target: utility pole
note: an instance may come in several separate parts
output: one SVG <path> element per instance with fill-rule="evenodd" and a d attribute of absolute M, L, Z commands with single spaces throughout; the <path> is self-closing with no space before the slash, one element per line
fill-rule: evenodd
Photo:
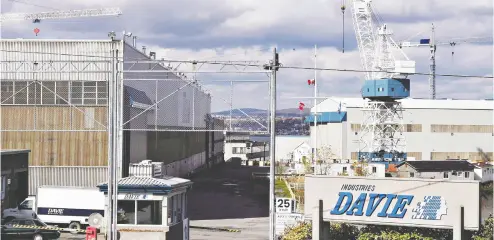
<path fill-rule="evenodd" d="M 430 46 L 430 73 L 429 78 L 430 94 L 431 94 L 430 98 L 432 99 L 436 99 L 436 88 L 435 90 L 436 82 L 436 70 L 435 72 L 436 66 L 436 52 L 435 33 L 435 28 L 433 22 L 432 24 L 432 28 Z"/>
<path fill-rule="evenodd" d="M 275 200 L 275 152 L 276 120 L 276 73 L 279 68 L 279 57 L 276 48 L 274 48 L 273 53 L 273 59 L 269 65 L 264 65 L 264 70 L 271 70 L 270 89 L 270 142 L 269 146 L 270 154 L 270 170 L 269 179 L 270 187 L 269 185 L 270 192 L 269 199 L 270 221 L 269 240 L 276 240 L 276 223 Z"/>

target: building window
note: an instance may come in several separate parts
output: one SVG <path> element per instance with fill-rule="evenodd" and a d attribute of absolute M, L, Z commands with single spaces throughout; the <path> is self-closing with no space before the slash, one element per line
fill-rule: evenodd
<path fill-rule="evenodd" d="M 174 206 L 173 201 L 173 197 L 168 197 L 167 200 L 168 201 L 167 208 L 167 217 L 168 215 L 167 225 L 172 225 L 173 221 L 173 212 Z"/>
<path fill-rule="evenodd" d="M 448 177 L 449 179 L 449 173 L 448 172 L 444 172 L 443 174 L 443 178 L 447 179 Z"/>
<path fill-rule="evenodd" d="M 246 148 L 244 147 L 233 147 L 232 149 L 232 153 L 235 154 L 245 154 L 246 152 Z"/>
<path fill-rule="evenodd" d="M 168 197 L 168 226 L 172 226 L 178 223 L 182 222 L 182 220 L 186 218 L 187 214 L 186 199 L 186 195 L 185 193 L 181 193 L 170 197 Z"/>
<path fill-rule="evenodd" d="M 391 88 L 391 91 L 394 92 L 394 88 Z"/>
<path fill-rule="evenodd" d="M 414 178 L 415 177 L 414 172 L 410 172 L 409 175 L 410 178 Z"/>
<path fill-rule="evenodd" d="M 139 225 L 161 225 L 162 223 L 161 218 L 162 220 L 162 202 L 160 201 L 137 201 L 137 214 L 136 218 L 138 226 Z"/>
<path fill-rule="evenodd" d="M 0 83 L 1 89 L 1 104 L 22 104 L 65 105 L 69 103 L 80 105 L 106 105 L 107 101 L 107 82 L 103 81 L 44 81 L 40 82 L 24 81 L 3 81 Z"/>
<path fill-rule="evenodd" d="M 347 167 L 343 167 L 343 173 L 346 173 L 347 171 Z"/>
<path fill-rule="evenodd" d="M 464 174 L 465 178 L 469 178 L 469 172 L 465 172 Z"/>
<path fill-rule="evenodd" d="M 463 176 L 463 172 L 458 172 L 457 175 L 458 177 L 462 177 Z"/>
<path fill-rule="evenodd" d="M 135 210 L 135 201 L 124 201 L 119 200 L 117 206 L 118 204 L 118 210 L 117 215 L 118 213 L 117 222 L 119 224 L 135 224 L 135 215 L 136 217 Z"/>
<path fill-rule="evenodd" d="M 375 173 L 377 172 L 377 168 L 376 167 L 372 167 L 372 172 Z"/>
<path fill-rule="evenodd" d="M 162 225 L 162 201 L 154 201 L 132 200 L 133 201 L 125 200 L 118 200 L 118 211 L 117 224 L 126 224 L 149 225 Z"/>
<path fill-rule="evenodd" d="M 7 177 L 5 176 L 1 176 L 1 200 L 3 200 L 5 196 L 6 185 L 6 181 Z"/>

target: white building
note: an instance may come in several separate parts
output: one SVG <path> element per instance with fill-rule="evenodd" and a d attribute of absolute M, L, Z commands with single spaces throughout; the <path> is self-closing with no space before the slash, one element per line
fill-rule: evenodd
<path fill-rule="evenodd" d="M 485 163 L 481 162 L 479 163 L 473 163 L 473 164 L 475 167 L 474 172 L 475 176 L 475 180 L 477 180 L 481 182 L 481 183 L 488 182 L 492 182 L 493 180 L 494 170 L 494 166 L 490 163 Z"/>
<path fill-rule="evenodd" d="M 314 170 L 315 174 L 321 174 L 333 176 L 356 176 L 355 172 L 356 170 L 355 166 L 352 164 L 356 161 L 348 160 L 338 160 L 334 159 L 333 163 L 327 164 L 314 164 Z M 386 165 L 379 163 L 369 163 L 362 167 L 364 167 L 367 169 L 363 170 L 369 177 L 386 177 Z"/>
<path fill-rule="evenodd" d="M 295 154 L 297 148 L 299 153 L 304 153 L 305 150 L 303 150 L 304 147 L 300 148 L 303 143 L 307 143 L 303 146 L 310 145 L 310 136 L 297 136 L 284 135 L 280 136 L 276 136 L 275 155 L 277 161 L 290 161 L 294 160 Z M 309 155 L 311 150 L 309 146 Z"/>
<path fill-rule="evenodd" d="M 448 99 L 442 100 L 405 99 L 401 100 L 404 111 L 403 116 L 403 122 L 405 126 L 406 151 L 408 157 L 412 157 L 418 160 L 435 160 L 458 159 L 481 160 L 480 148 L 491 160 L 493 156 L 493 102 L 489 100 L 456 100 Z M 317 117 L 322 120 L 317 126 L 317 147 L 331 145 L 333 152 L 337 155 L 341 154 L 342 159 L 357 159 L 359 150 L 364 146 L 359 144 L 360 138 L 359 134 L 363 116 L 362 109 L 365 100 L 358 98 L 329 98 L 318 104 L 317 112 L 323 117 Z M 314 140 L 314 127 L 311 123 L 311 140 Z M 314 106 L 310 112 L 315 112 Z"/>
<path fill-rule="evenodd" d="M 303 163 L 304 156 L 306 159 L 306 161 L 310 162 L 311 158 L 311 154 L 312 148 L 307 142 L 303 142 L 293 150 L 293 154 L 292 161 L 296 163 Z"/>
<path fill-rule="evenodd" d="M 248 134 L 238 133 L 227 133 L 225 137 L 224 144 L 224 160 L 227 161 L 233 158 L 240 158 L 244 162 L 250 160 L 264 161 L 269 159 L 269 145 L 267 142 L 263 142 L 251 141 Z"/>

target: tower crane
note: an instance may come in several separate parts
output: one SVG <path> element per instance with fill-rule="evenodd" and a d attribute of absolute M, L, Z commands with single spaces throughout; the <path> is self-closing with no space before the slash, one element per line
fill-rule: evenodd
<path fill-rule="evenodd" d="M 66 10 L 46 12 L 34 13 L 6 13 L 0 14 L 0 24 L 7 21 L 24 20 L 31 20 L 34 22 L 38 22 L 43 19 L 58 19 L 75 18 L 84 17 L 107 16 L 117 16 L 122 14 L 121 8 L 103 8 L 99 9 L 94 9 L 72 10 Z"/>
<path fill-rule="evenodd" d="M 359 146 L 359 159 L 369 161 L 398 161 L 406 159 L 405 140 L 403 136 L 402 111 L 401 99 L 409 97 L 410 83 L 408 76 L 415 73 L 415 61 L 411 61 L 391 37 L 394 32 L 385 24 L 379 24 L 371 5 L 372 0 L 352 0 L 352 17 L 362 64 L 365 71 L 365 77 L 361 91 L 362 96 L 365 100 L 363 111 L 363 120 L 360 131 L 360 141 L 364 146 Z"/>
<path fill-rule="evenodd" d="M 465 43 L 485 43 L 493 41 L 492 37 L 480 37 L 457 39 L 453 39 L 449 41 L 435 41 L 435 28 L 433 23 L 432 25 L 432 31 L 431 38 L 425 39 L 420 39 L 419 42 L 403 42 L 399 43 L 399 48 L 406 47 L 425 47 L 423 46 L 429 47 L 430 53 L 430 58 L 429 56 L 430 61 L 429 68 L 430 73 L 429 77 L 430 99 L 436 99 L 436 54 L 437 46 L 442 45 L 449 45 L 454 48 L 458 44 Z M 453 48 L 452 55 L 454 55 L 454 50 Z"/>

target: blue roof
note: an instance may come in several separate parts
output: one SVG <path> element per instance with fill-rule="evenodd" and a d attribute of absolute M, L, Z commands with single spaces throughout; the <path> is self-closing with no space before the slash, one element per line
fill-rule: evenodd
<path fill-rule="evenodd" d="M 347 121 L 347 112 L 339 111 L 341 112 L 318 112 L 317 115 L 317 122 L 320 123 L 340 123 L 346 121 Z M 310 113 L 312 114 L 308 116 L 305 119 L 305 123 L 313 123 L 314 121 L 314 113 Z"/>

